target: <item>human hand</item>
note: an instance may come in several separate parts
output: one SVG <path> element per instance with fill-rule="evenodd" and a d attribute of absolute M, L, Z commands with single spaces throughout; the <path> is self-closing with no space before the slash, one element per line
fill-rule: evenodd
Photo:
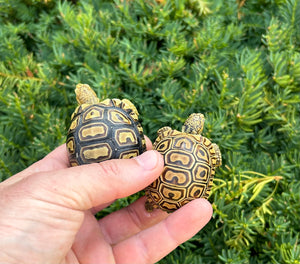
<path fill-rule="evenodd" d="M 0 184 L 0 263 L 54 263 L 153 263 L 162 258 L 179 245 L 197 233 L 210 220 L 212 213 L 212 208 L 208 201 L 201 199 L 194 200 L 170 215 L 160 210 L 155 210 L 149 214 L 144 207 L 145 197 L 141 198 L 130 205 L 99 220 L 94 217 L 94 213 L 98 212 L 119 198 L 125 197 L 143 189 L 157 178 L 163 169 L 163 160 L 159 153 L 152 150 L 148 151 L 136 158 L 125 160 L 113 160 L 70 168 L 65 144 L 62 145 L 42 159 L 23 171 L 13 176 Z M 148 139 L 148 149 L 152 148 Z"/>

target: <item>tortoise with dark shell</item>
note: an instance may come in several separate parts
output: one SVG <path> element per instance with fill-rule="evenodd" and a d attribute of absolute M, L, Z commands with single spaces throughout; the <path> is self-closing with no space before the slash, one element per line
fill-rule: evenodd
<path fill-rule="evenodd" d="M 94 91 L 86 84 L 77 84 L 75 91 L 77 100 L 79 104 L 72 115 L 71 120 L 71 124 L 67 135 L 67 139 L 66 143 L 71 166 L 99 162 L 111 159 L 122 159 L 131 158 L 139 155 L 147 149 L 142 127 L 138 120 L 138 112 L 134 105 L 127 99 L 107 99 L 100 102 Z"/>
<path fill-rule="evenodd" d="M 147 198 L 145 206 L 147 211 L 151 211 L 156 207 L 168 212 L 172 212 L 189 202 L 197 198 L 208 198 L 212 185 L 216 167 L 222 165 L 221 153 L 218 146 L 205 137 L 201 135 L 205 120 L 203 114 L 198 113 L 194 113 L 187 119 L 182 128 L 182 132 L 173 130 L 169 127 L 164 127 L 157 131 L 158 136 L 154 144 L 154 148 L 163 155 L 165 164 L 164 170 L 157 180 L 146 188 L 146 194 Z"/>

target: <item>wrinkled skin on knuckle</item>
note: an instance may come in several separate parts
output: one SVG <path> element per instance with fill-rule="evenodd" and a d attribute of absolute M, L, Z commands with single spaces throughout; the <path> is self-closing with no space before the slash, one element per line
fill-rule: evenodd
<path fill-rule="evenodd" d="M 121 174 L 121 169 L 118 164 L 117 160 L 111 160 L 100 163 L 97 163 L 98 166 L 97 170 L 97 174 L 101 177 L 110 177 L 108 178 L 114 177 L 114 178 Z"/>
<path fill-rule="evenodd" d="M 126 209 L 126 211 L 128 215 L 128 216 L 131 220 L 132 222 L 138 230 L 138 232 L 142 230 L 143 230 L 143 223 L 140 217 L 140 212 L 136 211 L 136 209 L 132 206 L 128 206 Z"/>
<path fill-rule="evenodd" d="M 122 186 L 126 184 L 123 180 L 122 173 L 122 169 L 119 165 L 118 161 L 116 160 L 111 160 L 95 164 L 95 168 L 97 180 L 101 181 L 102 185 L 102 187 L 109 191 L 109 195 L 111 198 L 106 201 L 104 202 L 109 202 L 116 199 L 121 198 L 122 196 L 120 192 L 120 186 Z"/>

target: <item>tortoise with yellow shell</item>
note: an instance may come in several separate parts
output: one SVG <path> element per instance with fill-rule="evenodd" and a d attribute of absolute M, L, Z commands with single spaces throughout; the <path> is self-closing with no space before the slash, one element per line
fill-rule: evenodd
<path fill-rule="evenodd" d="M 67 139 L 66 143 L 71 166 L 100 162 L 111 159 L 122 159 L 131 158 L 139 155 L 146 150 L 146 144 L 141 125 L 138 120 L 138 112 L 134 105 L 127 99 L 107 99 L 100 102 L 94 91 L 86 84 L 78 84 L 75 89 L 76 97 L 79 105 L 75 110 L 71 117 L 71 124 L 67 135 Z"/>
<path fill-rule="evenodd" d="M 200 113 L 194 113 L 186 120 L 182 128 L 182 132 L 173 130 L 169 127 L 164 127 L 157 131 L 158 136 L 154 144 L 154 148 L 163 155 L 165 164 L 164 170 L 157 180 L 146 188 L 146 194 L 147 198 L 145 206 L 148 211 L 152 211 L 156 207 L 168 212 L 172 212 L 189 202 L 197 198 L 208 198 L 212 185 L 216 167 L 220 166 L 222 163 L 221 153 L 218 146 L 205 137 L 201 135 L 205 120 L 204 115 Z"/>

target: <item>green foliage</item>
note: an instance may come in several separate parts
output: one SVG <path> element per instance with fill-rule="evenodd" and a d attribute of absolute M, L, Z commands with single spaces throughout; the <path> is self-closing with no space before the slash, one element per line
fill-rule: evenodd
<path fill-rule="evenodd" d="M 167 125 L 179 129 L 188 115 L 193 112 L 203 112 L 207 118 L 203 134 L 219 145 L 223 155 L 223 165 L 217 172 L 210 200 L 213 204 L 215 214 L 209 224 L 198 234 L 159 263 L 300 263 L 299 231 L 300 207 L 300 50 L 300 2 L 296 0 L 203 1 L 199 0 L 96 1 L 90 0 L 69 1 L 23 0 L 12 1 L 0 0 L 0 151 L 0 179 L 3 180 L 28 166 L 65 141 L 66 132 L 70 122 L 70 116 L 76 105 L 74 87 L 78 82 L 91 84 L 101 99 L 109 97 L 127 98 L 133 101 L 139 110 L 145 133 L 154 141 L 158 128 Z M 105 210 L 106 214 L 132 202 L 132 197 L 120 201 Z"/>

